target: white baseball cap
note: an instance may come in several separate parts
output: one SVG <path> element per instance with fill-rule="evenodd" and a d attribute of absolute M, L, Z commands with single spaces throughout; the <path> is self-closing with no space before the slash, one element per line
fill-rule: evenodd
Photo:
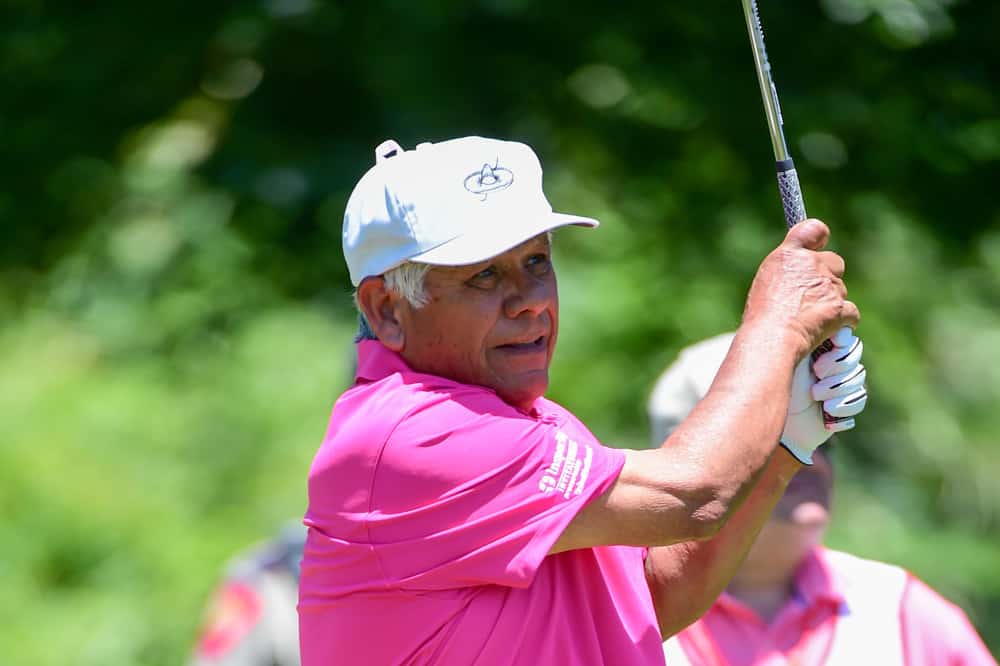
<path fill-rule="evenodd" d="M 728 332 L 696 343 L 682 349 L 674 362 L 669 365 L 658 378 L 647 403 L 652 447 L 658 447 L 669 434 L 674 431 L 707 393 L 730 348 L 735 336 L 735 332 Z"/>
<path fill-rule="evenodd" d="M 554 213 L 543 192 L 541 164 L 532 149 L 525 144 L 472 136 L 435 143 L 423 143 L 406 152 L 394 140 L 385 141 L 376 148 L 376 164 L 359 181 L 348 200 L 343 227 L 343 249 L 353 286 L 358 286 L 365 277 L 380 275 L 407 261 L 449 266 L 472 264 L 494 257 L 537 235 L 565 225 L 598 226 L 597 219 Z"/>

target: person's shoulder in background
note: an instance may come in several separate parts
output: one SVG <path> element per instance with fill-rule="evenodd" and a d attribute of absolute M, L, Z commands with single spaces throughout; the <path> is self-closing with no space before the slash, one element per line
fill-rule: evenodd
<path fill-rule="evenodd" d="M 207 606 L 193 654 L 189 662 L 190 666 L 299 666 L 297 615 L 296 611 L 299 571 L 306 531 L 300 520 L 290 523 L 272 538 L 238 553 L 226 567 L 224 575 Z"/>
<path fill-rule="evenodd" d="M 907 572 L 907 580 L 900 612 L 906 664 L 947 664 L 953 666 L 997 666 L 997 661 L 990 653 L 963 610 L 958 606 L 945 598 L 921 580 Z"/>

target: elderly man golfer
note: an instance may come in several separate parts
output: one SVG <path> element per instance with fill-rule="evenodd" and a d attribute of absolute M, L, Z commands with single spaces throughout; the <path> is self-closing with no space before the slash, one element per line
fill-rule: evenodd
<path fill-rule="evenodd" d="M 791 477 L 828 436 L 821 410 L 850 417 L 864 406 L 863 387 L 828 379 L 857 372 L 861 347 L 856 338 L 833 334 L 858 322 L 858 309 L 846 298 L 841 257 L 822 250 L 829 232 L 818 220 L 798 224 L 761 264 L 749 291 L 741 325 L 710 391 L 659 450 L 629 451 L 603 446 L 571 412 L 543 397 L 558 333 L 558 295 L 548 233 L 566 225 L 597 227 L 593 219 L 554 213 L 543 194 L 541 166 L 532 149 L 520 143 L 468 137 L 403 150 L 391 140 L 376 148 L 376 165 L 361 178 L 347 203 L 342 244 L 362 317 L 356 383 L 339 398 L 309 475 L 309 503 L 299 602 L 302 664 L 358 664 L 534 665 L 663 664 L 662 640 L 701 616 L 728 582 Z M 839 346 L 812 361 L 810 352 L 832 335 Z"/>

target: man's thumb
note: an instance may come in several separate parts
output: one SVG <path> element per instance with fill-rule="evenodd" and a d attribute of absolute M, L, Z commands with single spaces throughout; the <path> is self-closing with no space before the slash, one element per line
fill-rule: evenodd
<path fill-rule="evenodd" d="M 829 238 L 830 232 L 828 227 L 822 222 L 816 219 L 808 219 L 790 228 L 786 236 L 785 243 L 797 247 L 813 250 L 820 250 L 825 246 Z"/>

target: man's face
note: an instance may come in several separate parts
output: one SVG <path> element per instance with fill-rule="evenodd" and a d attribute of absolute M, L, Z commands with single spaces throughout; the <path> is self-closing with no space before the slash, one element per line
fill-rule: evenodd
<path fill-rule="evenodd" d="M 829 521 L 833 481 L 833 468 L 825 453 L 820 449 L 814 453 L 812 466 L 805 466 L 798 471 L 789 483 L 783 495 L 773 510 L 772 519 L 803 526 L 821 525 L 825 527 Z"/>
<path fill-rule="evenodd" d="M 543 234 L 485 262 L 459 267 L 431 267 L 426 277 L 425 286 L 430 302 L 418 309 L 403 303 L 400 321 L 404 335 L 402 356 L 412 368 L 465 383 L 490 387 L 508 403 L 526 410 L 548 387 L 548 370 L 556 340 L 558 324 L 558 300 L 556 279 L 550 256 L 550 246 L 547 235 Z"/>
<path fill-rule="evenodd" d="M 821 542 L 831 517 L 830 513 L 833 481 L 833 468 L 821 449 L 814 453 L 814 465 L 801 468 L 792 479 L 757 538 L 747 557 L 746 566 L 785 572 L 790 575 L 809 551 Z"/>

